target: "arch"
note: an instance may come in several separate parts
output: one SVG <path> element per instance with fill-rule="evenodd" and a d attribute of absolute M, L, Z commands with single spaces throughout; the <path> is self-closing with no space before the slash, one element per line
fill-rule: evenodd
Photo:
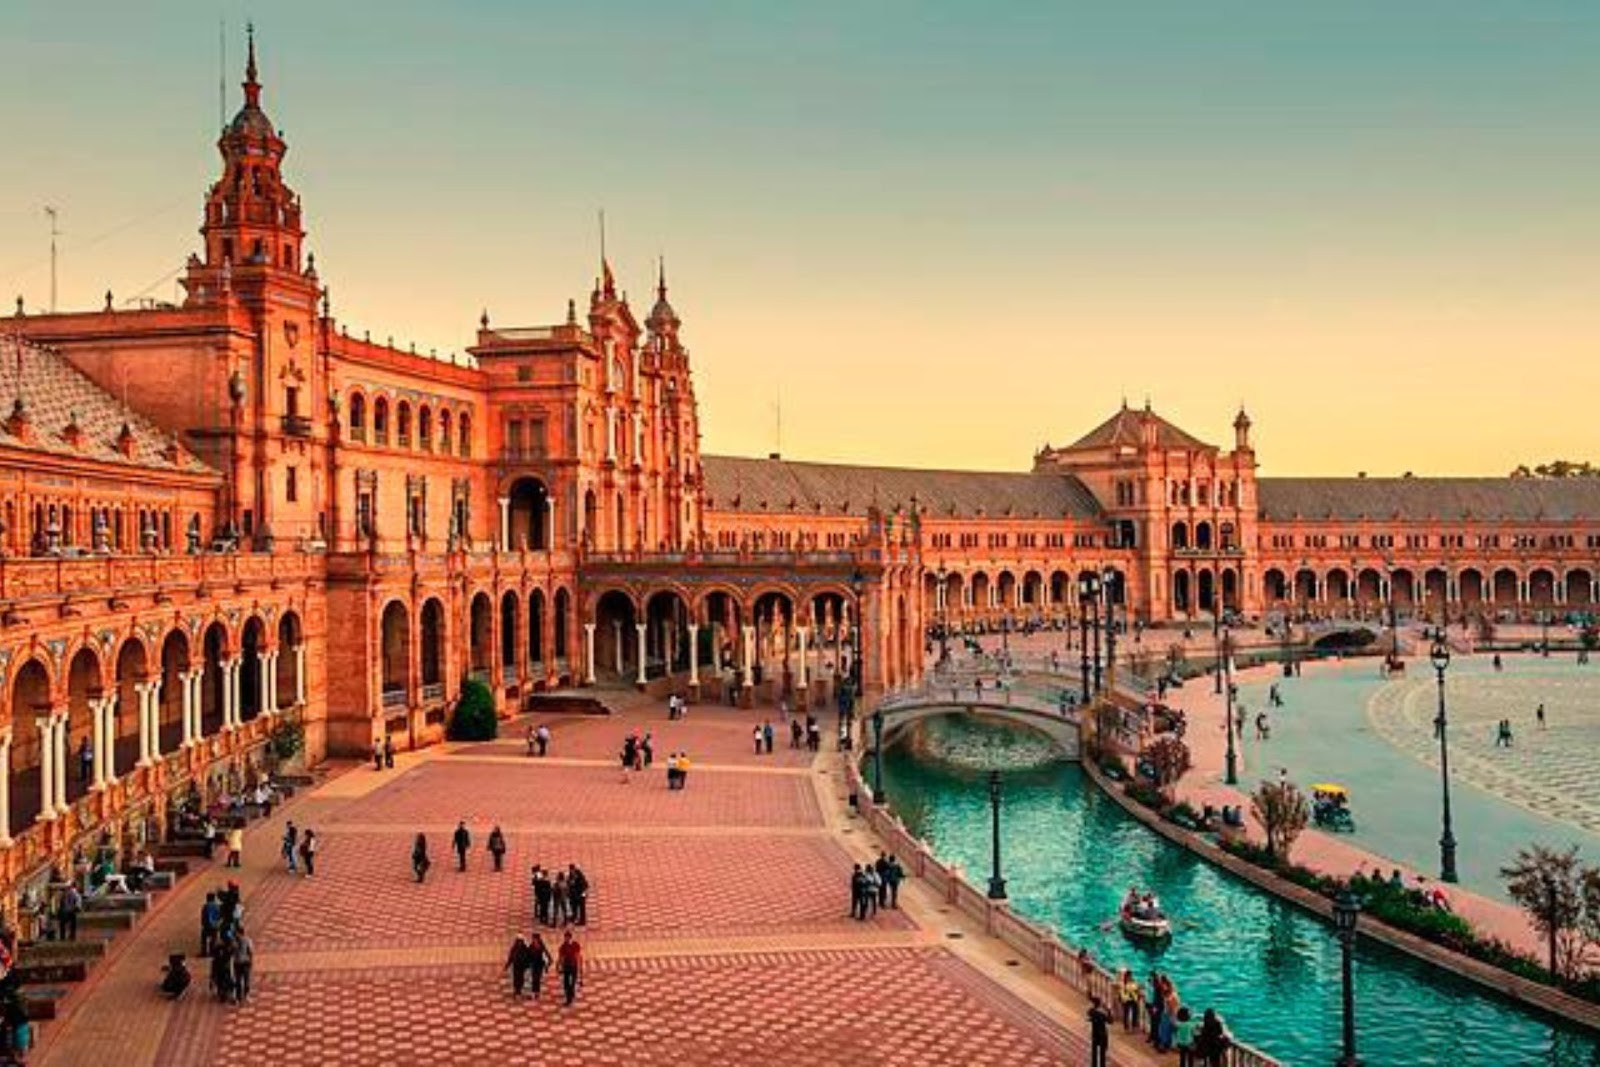
<path fill-rule="evenodd" d="M 114 687 L 116 702 L 112 717 L 113 731 L 107 742 L 106 765 L 108 777 L 114 779 L 131 772 L 137 764 L 140 753 L 140 698 L 136 686 L 147 681 L 150 673 L 147 653 L 141 641 L 131 637 L 123 641 L 114 664 L 115 676 Z"/>
<path fill-rule="evenodd" d="M 239 695 L 239 722 L 250 722 L 264 711 L 262 699 L 262 676 L 264 657 L 267 651 L 265 625 L 259 617 L 251 615 L 242 629 L 240 637 Z"/>
<path fill-rule="evenodd" d="M 276 706 L 282 708 L 294 707 L 297 702 L 301 686 L 299 674 L 304 638 L 300 618 L 295 611 L 290 610 L 283 613 L 278 623 L 276 648 L 278 652 L 273 683 Z"/>
<path fill-rule="evenodd" d="M 996 588 L 999 608 L 1005 612 L 1010 612 L 1016 604 L 1016 593 L 1018 585 L 1015 575 L 1009 570 L 1002 570 L 997 577 Z"/>
<path fill-rule="evenodd" d="M 405 707 L 411 703 L 409 675 L 410 637 L 409 613 L 404 602 L 394 599 L 386 604 L 381 615 L 381 702 L 384 709 Z"/>
<path fill-rule="evenodd" d="M 571 614 L 571 595 L 567 589 L 563 587 L 557 589 L 553 597 L 552 624 L 553 637 L 552 644 L 552 651 L 557 660 L 564 662 L 570 660 L 569 630 Z"/>
<path fill-rule="evenodd" d="M 448 408 L 440 407 L 438 414 L 438 450 L 441 454 L 449 455 L 452 449 L 453 438 L 452 433 L 452 413 Z"/>
<path fill-rule="evenodd" d="M 632 596 L 620 589 L 610 589 L 600 594 L 595 603 L 594 672 L 597 678 L 608 677 L 614 680 L 631 681 L 637 676 L 637 643 L 635 626 L 638 615 Z"/>
<path fill-rule="evenodd" d="M 470 457 L 472 453 L 471 432 L 471 416 L 466 412 L 461 412 L 458 421 L 458 454 L 462 457 Z"/>
<path fill-rule="evenodd" d="M 1210 522 L 1202 521 L 1195 524 L 1194 535 L 1195 547 L 1199 550 L 1209 550 L 1212 546 L 1212 528 Z"/>
<path fill-rule="evenodd" d="M 597 496 L 592 488 L 585 492 L 584 501 L 583 528 L 581 534 L 582 539 L 585 545 L 590 548 L 597 547 L 597 537 L 599 520 Z"/>
<path fill-rule="evenodd" d="M 1074 596 L 1072 578 L 1067 572 L 1058 569 L 1051 572 L 1049 579 L 1049 589 L 1050 603 L 1059 607 L 1069 605 Z"/>
<path fill-rule="evenodd" d="M 491 647 L 493 606 L 488 593 L 480 591 L 472 599 L 469 611 L 469 671 L 472 677 L 485 682 L 489 679 L 493 651 Z"/>
<path fill-rule="evenodd" d="M 221 621 L 215 621 L 207 627 L 203 637 L 202 654 L 201 717 L 202 737 L 209 737 L 221 731 L 224 720 L 225 694 L 225 674 L 223 663 L 229 652 L 229 643 L 226 629 Z"/>
<path fill-rule="evenodd" d="M 1570 605 L 1587 607 L 1594 604 L 1594 589 L 1593 574 L 1589 569 L 1575 568 L 1567 571 L 1564 579 L 1565 593 L 1565 602 Z"/>
<path fill-rule="evenodd" d="M 380 395 L 373 401 L 373 443 L 377 445 L 387 445 L 389 441 L 389 406 L 387 397 Z"/>
<path fill-rule="evenodd" d="M 1171 532 L 1171 547 L 1176 550 L 1188 549 L 1189 545 L 1189 528 L 1187 523 L 1181 521 L 1172 523 Z"/>
<path fill-rule="evenodd" d="M 1186 614 L 1192 610 L 1191 584 L 1192 580 L 1190 572 L 1186 570 L 1179 570 L 1173 575 L 1172 586 L 1172 607 L 1175 612 Z"/>
<path fill-rule="evenodd" d="M 1483 573 L 1476 568 L 1464 568 L 1457 576 L 1458 598 L 1462 604 L 1481 604 L 1484 599 L 1485 589 L 1485 583 Z"/>
<path fill-rule="evenodd" d="M 1302 567 L 1296 571 L 1294 578 L 1294 586 L 1293 593 L 1295 601 L 1303 606 L 1316 601 L 1318 590 L 1318 583 L 1316 573 L 1308 568 Z"/>
<path fill-rule="evenodd" d="M 1216 581 L 1215 576 L 1211 569 L 1207 568 L 1198 571 L 1196 575 L 1197 592 L 1196 597 L 1198 609 L 1207 614 L 1217 611 L 1216 590 Z"/>
<path fill-rule="evenodd" d="M 355 442 L 365 443 L 367 439 L 367 401 L 365 395 L 358 391 L 353 391 L 349 403 L 349 428 L 351 437 Z"/>
<path fill-rule="evenodd" d="M 1240 606 L 1238 571 L 1232 567 L 1221 570 L 1222 607 L 1226 611 L 1239 611 Z"/>
<path fill-rule="evenodd" d="M 1022 581 L 1022 602 L 1024 606 L 1036 609 L 1041 606 L 1043 598 L 1044 578 L 1038 571 L 1030 570 L 1024 573 Z"/>
<path fill-rule="evenodd" d="M 423 603 L 420 619 L 421 660 L 420 664 L 421 682 L 424 688 L 424 699 L 428 696 L 428 687 L 441 687 L 441 697 L 445 674 L 444 651 L 446 644 L 446 616 L 442 602 L 436 597 L 431 597 Z"/>
<path fill-rule="evenodd" d="M 513 684 L 520 674 L 519 665 L 519 655 L 522 645 L 520 638 L 520 598 L 516 590 L 507 590 L 501 595 L 500 610 L 500 662 L 507 684 Z"/>
<path fill-rule="evenodd" d="M 1445 620 L 1448 608 L 1448 574 L 1443 568 L 1428 568 L 1423 574 L 1423 607 L 1431 614 L 1436 613 L 1440 620 Z"/>
<path fill-rule="evenodd" d="M 688 668 L 688 624 L 690 617 L 688 602 L 685 596 L 675 589 L 663 589 L 650 593 L 645 606 L 647 665 L 647 674 L 671 674 Z"/>
<path fill-rule="evenodd" d="M 12 836 L 19 835 L 34 822 L 40 811 L 41 741 L 35 723 L 37 717 L 50 712 L 52 684 L 49 671 L 38 658 L 29 658 L 17 671 L 12 682 L 10 697 L 12 735 L 8 787 L 10 825 L 7 829 Z"/>
<path fill-rule="evenodd" d="M 86 773 L 81 753 L 92 750 L 93 725 L 90 701 L 103 697 L 104 675 L 99 657 L 91 647 L 84 645 L 79 648 L 70 661 L 67 678 L 67 774 L 66 795 L 69 805 L 87 793 L 92 780 L 92 773 Z"/>
<path fill-rule="evenodd" d="M 1325 580 L 1325 588 L 1330 599 L 1337 601 L 1346 601 L 1352 599 L 1352 586 L 1349 573 L 1341 568 L 1333 568 L 1327 574 Z"/>
<path fill-rule="evenodd" d="M 171 752 L 181 744 L 183 729 L 184 677 L 192 667 L 189 636 L 181 628 L 174 628 L 164 637 L 160 650 L 160 672 L 161 682 L 158 719 L 161 752 Z"/>
<path fill-rule="evenodd" d="M 536 588 L 529 593 L 527 606 L 528 616 L 528 658 L 531 665 L 541 668 L 533 673 L 540 677 L 545 671 L 544 639 L 546 623 L 545 618 L 545 597 L 543 591 Z"/>
<path fill-rule="evenodd" d="M 410 448 L 412 444 L 412 409 L 409 402 L 403 399 L 398 402 L 396 410 L 396 444 L 402 448 Z"/>
<path fill-rule="evenodd" d="M 1549 568 L 1540 567 L 1532 570 L 1528 576 L 1528 598 L 1531 604 L 1538 608 L 1550 608 L 1556 603 L 1554 574 Z"/>
<path fill-rule="evenodd" d="M 549 494 L 545 483 L 534 476 L 518 477 L 512 484 L 509 493 L 509 507 L 510 549 L 544 550 L 551 547 L 547 536 L 549 513 Z"/>
<path fill-rule="evenodd" d="M 1377 605 L 1382 599 L 1382 575 L 1374 568 L 1367 567 L 1360 570 L 1356 578 L 1356 589 L 1357 599 L 1364 605 Z"/>
<path fill-rule="evenodd" d="M 1263 585 L 1266 598 L 1268 602 L 1282 602 L 1287 600 L 1287 580 L 1283 571 L 1277 568 L 1269 568 L 1263 576 Z"/>
<path fill-rule="evenodd" d="M 1493 572 L 1491 598 L 1496 605 L 1501 606 L 1515 605 L 1519 599 L 1519 579 L 1517 573 L 1510 568 L 1499 568 Z"/>
<path fill-rule="evenodd" d="M 779 682 L 782 692 L 787 692 L 792 684 L 793 667 L 791 657 L 796 598 L 787 588 L 769 587 L 752 595 L 752 623 L 756 629 L 755 656 L 753 667 L 754 678 L 757 685 L 770 676 Z"/>
<path fill-rule="evenodd" d="M 980 612 L 987 610 L 990 606 L 988 601 L 990 585 L 990 580 L 987 574 L 980 570 L 973 574 L 970 582 L 971 600 L 971 607 Z"/>
<path fill-rule="evenodd" d="M 693 608 L 697 618 L 706 624 L 701 637 L 703 661 L 720 671 L 733 671 L 742 662 L 743 650 L 741 629 L 744 624 L 744 611 L 740 593 L 730 588 L 713 586 L 699 591 Z"/>

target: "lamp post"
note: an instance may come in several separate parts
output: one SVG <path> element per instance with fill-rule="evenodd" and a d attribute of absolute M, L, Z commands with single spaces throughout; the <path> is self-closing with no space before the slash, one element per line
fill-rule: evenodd
<path fill-rule="evenodd" d="M 855 618 L 851 633 L 851 647 L 852 653 L 851 666 L 850 699 L 846 707 L 847 728 L 853 728 L 854 711 L 856 702 L 862 698 L 862 637 L 864 594 L 866 582 L 865 577 L 858 568 L 852 574 L 850 583 L 855 602 Z"/>
<path fill-rule="evenodd" d="M 992 900 L 1007 900 L 1006 884 L 1001 872 L 1001 837 L 1000 830 L 1001 776 L 999 770 L 990 770 L 988 780 L 988 786 L 992 820 L 992 872 L 986 897 Z"/>
<path fill-rule="evenodd" d="M 1448 724 L 1445 696 L 1445 673 L 1450 661 L 1450 654 L 1442 626 L 1435 634 L 1429 657 L 1436 671 L 1438 696 L 1438 713 L 1435 724 L 1440 750 L 1442 811 L 1442 834 L 1440 840 L 1440 879 L 1453 884 L 1458 880 L 1456 866 L 1456 841 L 1452 827 L 1450 798 L 1447 729 Z"/>
<path fill-rule="evenodd" d="M 1116 637 L 1115 614 L 1117 581 L 1118 573 L 1114 570 L 1107 567 L 1102 576 L 1102 591 L 1105 607 L 1106 660 L 1108 681 L 1114 686 L 1116 677 L 1115 671 L 1116 661 Z"/>
<path fill-rule="evenodd" d="M 1231 631 L 1224 627 L 1220 649 L 1221 660 L 1216 671 L 1220 680 L 1226 672 L 1223 688 L 1225 696 L 1226 736 L 1226 750 L 1225 783 L 1231 785 L 1237 784 L 1237 753 L 1235 743 L 1234 689 L 1231 679 Z"/>
<path fill-rule="evenodd" d="M 883 713 L 880 707 L 874 711 L 871 719 L 874 736 L 873 759 L 874 773 L 872 797 L 874 804 L 883 804 L 887 798 L 883 783 L 882 748 Z"/>
<path fill-rule="evenodd" d="M 1215 672 L 1215 687 L 1214 691 L 1217 695 L 1221 695 L 1223 691 L 1222 666 L 1221 657 L 1220 614 L 1215 596 L 1213 600 L 1212 623 L 1214 648 L 1218 656 Z"/>
<path fill-rule="evenodd" d="M 1091 698 L 1092 693 L 1098 691 L 1098 636 L 1095 640 L 1094 684 L 1091 689 L 1090 640 L 1091 611 L 1099 596 L 1099 576 L 1091 572 L 1081 574 L 1079 580 L 1079 594 L 1081 637 L 1082 693 L 1083 703 L 1087 704 Z"/>
<path fill-rule="evenodd" d="M 938 591 L 938 601 L 940 612 L 939 627 L 940 654 L 938 663 L 942 666 L 948 662 L 948 635 L 949 625 L 948 621 L 947 582 L 948 572 L 942 560 L 937 571 Z"/>
<path fill-rule="evenodd" d="M 1391 652 L 1390 657 L 1391 663 L 1398 661 L 1398 628 L 1397 611 L 1394 582 L 1395 574 L 1392 562 L 1386 560 L 1387 566 L 1388 600 L 1391 634 Z"/>
<path fill-rule="evenodd" d="M 1549 631 L 1550 614 L 1548 610 L 1540 610 L 1541 636 L 1541 654 L 1544 658 L 1548 658 L 1550 654 Z"/>
<path fill-rule="evenodd" d="M 1333 910 L 1341 951 L 1342 1010 L 1342 1052 L 1334 1067 L 1361 1067 L 1362 1062 L 1357 1054 L 1356 1045 L 1352 959 L 1357 925 L 1361 907 L 1359 899 L 1347 890 L 1334 901 Z"/>

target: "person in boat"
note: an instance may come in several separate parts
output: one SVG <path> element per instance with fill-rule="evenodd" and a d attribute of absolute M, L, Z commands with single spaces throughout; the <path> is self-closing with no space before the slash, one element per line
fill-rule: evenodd
<path fill-rule="evenodd" d="M 1140 895 L 1136 887 L 1130 886 L 1122 902 L 1120 911 L 1125 915 L 1132 914 L 1140 901 Z"/>

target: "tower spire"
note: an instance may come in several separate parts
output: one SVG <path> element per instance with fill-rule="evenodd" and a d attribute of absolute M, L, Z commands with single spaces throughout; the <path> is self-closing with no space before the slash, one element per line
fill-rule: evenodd
<path fill-rule="evenodd" d="M 245 94 L 245 101 L 247 106 L 259 106 L 260 88 L 254 41 L 253 23 L 247 23 L 247 62 L 243 87 Z"/>
<path fill-rule="evenodd" d="M 665 262 L 664 253 L 658 258 L 658 280 L 657 295 L 660 300 L 665 301 L 667 297 L 667 285 L 665 273 Z"/>

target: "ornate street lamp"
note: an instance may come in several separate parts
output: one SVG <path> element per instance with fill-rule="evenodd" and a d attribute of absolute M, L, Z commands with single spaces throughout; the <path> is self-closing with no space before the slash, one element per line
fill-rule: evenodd
<path fill-rule="evenodd" d="M 886 792 L 883 785 L 882 738 L 884 719 L 882 709 L 875 709 L 871 719 L 874 735 L 873 761 L 874 767 L 874 776 L 872 797 L 874 804 L 883 804 L 886 799 Z"/>
<path fill-rule="evenodd" d="M 1218 677 L 1228 674 L 1224 682 L 1226 727 L 1226 738 L 1227 742 L 1225 776 L 1226 784 L 1233 785 L 1237 784 L 1237 753 L 1235 743 L 1234 689 L 1231 677 L 1231 629 L 1224 628 L 1220 653 L 1223 661 L 1218 665 Z"/>
<path fill-rule="evenodd" d="M 1212 618 L 1214 647 L 1218 657 L 1214 672 L 1215 678 L 1215 687 L 1214 692 L 1218 695 L 1223 694 L 1223 674 L 1221 642 L 1221 618 L 1214 590 Z"/>
<path fill-rule="evenodd" d="M 1334 902 L 1333 910 L 1341 951 L 1343 1049 L 1335 1067 L 1362 1067 L 1356 1049 L 1352 956 L 1361 906 L 1360 899 L 1346 889 Z"/>
<path fill-rule="evenodd" d="M 999 770 L 990 770 L 988 779 L 988 783 L 992 820 L 992 872 L 987 893 L 988 898 L 992 900 L 1007 900 L 1006 884 L 1001 872 L 1001 837 L 1000 828 L 1001 776 Z"/>
<path fill-rule="evenodd" d="M 1115 680 L 1116 653 L 1115 649 L 1116 637 L 1115 614 L 1117 581 L 1118 573 L 1113 569 L 1107 567 L 1102 576 L 1102 588 L 1106 611 L 1105 616 L 1107 674 L 1114 686 Z"/>
<path fill-rule="evenodd" d="M 1549 610 L 1541 610 L 1540 614 L 1541 632 L 1541 653 L 1544 658 L 1548 658 L 1550 654 L 1549 632 L 1550 614 Z"/>
<path fill-rule="evenodd" d="M 940 650 L 939 662 L 941 667 L 949 661 L 948 645 L 948 638 L 949 624 L 948 619 L 947 582 L 948 572 L 942 560 L 937 571 L 938 591 L 938 600 L 940 608 L 940 619 L 939 628 Z"/>
<path fill-rule="evenodd" d="M 1448 724 L 1445 696 L 1445 674 L 1450 662 L 1450 652 L 1446 643 L 1444 629 L 1440 628 L 1435 634 L 1429 657 L 1436 671 L 1438 696 L 1438 713 L 1435 724 L 1440 750 L 1442 803 L 1442 834 L 1440 840 L 1440 879 L 1449 883 L 1457 883 L 1456 856 L 1456 841 L 1452 827 L 1450 799 L 1447 728 Z"/>
<path fill-rule="evenodd" d="M 1079 580 L 1079 594 L 1081 634 L 1082 674 L 1082 701 L 1086 704 L 1090 701 L 1092 692 L 1097 692 L 1099 685 L 1098 635 L 1096 630 L 1093 676 L 1095 681 L 1091 690 L 1090 642 L 1091 612 L 1098 600 L 1100 592 L 1099 575 L 1090 572 L 1081 574 Z"/>
<path fill-rule="evenodd" d="M 1391 663 L 1399 661 L 1398 648 L 1398 623 L 1394 581 L 1395 571 L 1391 560 L 1386 560 L 1388 591 L 1388 605 L 1390 618 L 1391 638 Z"/>
<path fill-rule="evenodd" d="M 850 583 L 855 602 L 855 616 L 851 634 L 852 659 L 851 666 L 850 697 L 845 710 L 847 728 L 853 725 L 854 711 L 856 702 L 861 699 L 863 674 L 862 657 L 862 643 L 863 609 L 866 580 L 862 572 L 858 569 L 852 572 Z"/>

